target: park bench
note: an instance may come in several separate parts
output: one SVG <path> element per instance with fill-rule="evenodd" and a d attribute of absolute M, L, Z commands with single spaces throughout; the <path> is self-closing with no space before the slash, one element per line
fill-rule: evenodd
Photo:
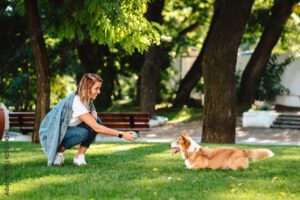
<path fill-rule="evenodd" d="M 117 130 L 124 131 L 133 131 L 137 132 L 150 130 L 149 127 L 150 114 L 148 113 L 138 112 L 134 113 L 130 113 L 98 112 L 98 116 L 101 118 L 103 125 Z M 34 128 L 35 112 L 9 112 L 9 118 L 10 130 L 18 130 L 23 133 L 32 132 Z"/>

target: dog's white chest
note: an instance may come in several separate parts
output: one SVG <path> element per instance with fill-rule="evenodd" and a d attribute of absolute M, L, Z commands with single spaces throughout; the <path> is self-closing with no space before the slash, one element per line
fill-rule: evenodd
<path fill-rule="evenodd" d="M 189 160 L 186 159 L 185 162 L 186 167 L 189 169 L 193 168 L 192 167 L 191 162 L 190 164 Z"/>

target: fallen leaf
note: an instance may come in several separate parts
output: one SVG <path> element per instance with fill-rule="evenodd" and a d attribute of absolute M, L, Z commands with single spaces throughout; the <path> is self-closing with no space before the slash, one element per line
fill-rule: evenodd
<path fill-rule="evenodd" d="M 273 177 L 272 179 L 272 183 L 273 182 L 279 178 L 277 177 Z"/>

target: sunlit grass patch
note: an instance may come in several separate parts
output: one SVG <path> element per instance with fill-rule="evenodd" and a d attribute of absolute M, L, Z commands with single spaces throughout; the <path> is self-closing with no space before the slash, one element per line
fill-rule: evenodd
<path fill-rule="evenodd" d="M 182 107 L 184 108 L 178 109 L 170 108 L 166 108 L 160 109 L 156 111 L 157 115 L 168 117 L 169 121 L 169 122 L 174 123 L 178 123 L 178 122 L 198 120 L 202 119 L 202 116 L 203 112 L 201 108 L 190 108 L 186 106 Z"/>

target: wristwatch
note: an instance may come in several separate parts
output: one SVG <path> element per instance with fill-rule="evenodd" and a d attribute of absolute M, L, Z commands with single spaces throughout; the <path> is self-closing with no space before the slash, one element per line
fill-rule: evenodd
<path fill-rule="evenodd" d="M 123 133 L 124 132 L 120 131 L 118 136 L 119 138 L 123 138 Z"/>

